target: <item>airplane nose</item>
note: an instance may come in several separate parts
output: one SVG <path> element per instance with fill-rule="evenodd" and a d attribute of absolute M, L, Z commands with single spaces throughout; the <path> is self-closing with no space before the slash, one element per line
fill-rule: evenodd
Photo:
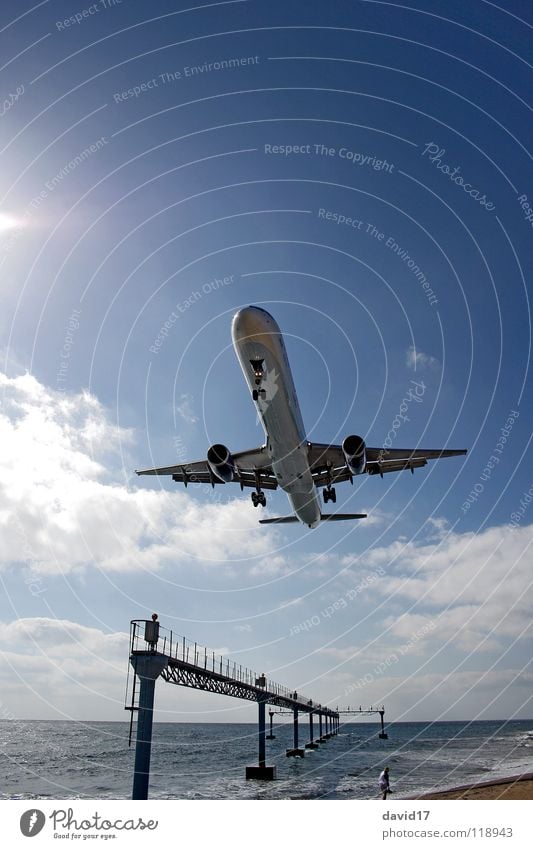
<path fill-rule="evenodd" d="M 256 336 L 260 336 L 266 333 L 279 332 L 279 328 L 270 314 L 261 308 L 252 306 L 241 308 L 235 315 L 232 322 L 232 337 L 234 342 L 238 342 L 252 339 Z"/>

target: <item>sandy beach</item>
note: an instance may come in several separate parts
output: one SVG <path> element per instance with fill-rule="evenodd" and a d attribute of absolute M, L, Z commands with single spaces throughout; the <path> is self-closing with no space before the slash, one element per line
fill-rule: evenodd
<path fill-rule="evenodd" d="M 521 775 L 517 775 L 494 780 L 456 787 L 440 792 L 434 792 L 409 798 L 435 800 L 457 799 L 492 800 L 500 799 L 515 800 L 533 800 L 533 773 L 528 773 Z"/>

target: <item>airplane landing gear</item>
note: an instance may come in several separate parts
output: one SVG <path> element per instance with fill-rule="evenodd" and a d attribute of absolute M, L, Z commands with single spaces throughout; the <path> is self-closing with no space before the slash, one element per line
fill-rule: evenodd
<path fill-rule="evenodd" d="M 262 491 L 256 492 L 251 492 L 251 499 L 254 507 L 260 505 L 264 507 L 266 506 L 266 498 Z"/>
<path fill-rule="evenodd" d="M 254 373 L 254 380 L 256 388 L 253 389 L 252 394 L 252 399 L 256 402 L 260 399 L 266 399 L 266 391 L 260 387 L 264 376 L 264 369 L 265 365 L 263 359 L 258 359 L 256 360 L 249 360 Z"/>
<path fill-rule="evenodd" d="M 334 487 L 329 486 L 323 490 L 323 499 L 325 504 L 329 502 L 336 503 L 336 491 Z"/>

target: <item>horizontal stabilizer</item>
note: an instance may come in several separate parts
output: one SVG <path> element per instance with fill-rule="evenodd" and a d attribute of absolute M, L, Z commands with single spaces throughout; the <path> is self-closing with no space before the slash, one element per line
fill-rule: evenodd
<path fill-rule="evenodd" d="M 292 515 L 290 516 L 278 517 L 260 520 L 259 519 L 259 524 L 271 524 L 276 523 L 281 524 L 292 523 L 296 523 L 299 521 L 296 515 Z"/>
<path fill-rule="evenodd" d="M 367 514 L 348 514 L 339 513 L 335 514 L 321 514 L 321 521 L 338 521 L 360 519 L 367 518 Z M 259 524 L 280 524 L 297 523 L 299 520 L 295 514 L 290 516 L 278 517 L 261 520 L 259 520 Z"/>
<path fill-rule="evenodd" d="M 346 514 L 338 513 L 336 514 L 321 514 L 321 521 L 338 521 L 347 520 L 362 519 L 367 518 L 367 514 Z"/>

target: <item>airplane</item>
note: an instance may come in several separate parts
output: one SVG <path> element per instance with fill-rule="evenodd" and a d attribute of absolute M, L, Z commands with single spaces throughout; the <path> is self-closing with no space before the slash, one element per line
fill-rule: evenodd
<path fill-rule="evenodd" d="M 364 474 L 373 475 L 420 468 L 426 465 L 428 460 L 467 454 L 466 450 L 442 450 L 369 448 L 361 436 L 348 434 L 340 446 L 310 442 L 307 438 L 281 330 L 273 317 L 260 306 L 247 306 L 237 311 L 232 322 L 232 336 L 233 344 L 266 436 L 265 444 L 257 448 L 232 454 L 224 444 L 216 443 L 208 447 L 206 459 L 177 465 L 136 471 L 137 475 L 170 475 L 175 482 L 181 482 L 187 487 L 189 483 L 206 483 L 212 486 L 234 482 L 240 484 L 241 491 L 246 487 L 252 487 L 251 499 L 254 507 L 267 505 L 264 490 L 283 489 L 294 511 L 291 515 L 260 520 L 260 524 L 280 524 L 300 522 L 313 529 L 322 521 L 335 521 L 367 518 L 366 514 L 322 513 L 317 491 L 322 486 L 324 503 L 336 503 L 335 484 L 348 480 L 353 484 L 353 477 Z"/>

